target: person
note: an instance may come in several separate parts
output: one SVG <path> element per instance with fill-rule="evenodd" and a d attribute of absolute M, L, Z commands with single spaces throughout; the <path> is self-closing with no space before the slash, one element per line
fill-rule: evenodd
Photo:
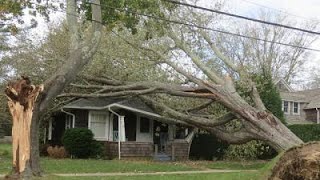
<path fill-rule="evenodd" d="M 161 132 L 160 126 L 157 126 L 155 130 L 154 137 L 154 144 L 157 144 L 159 148 L 161 148 L 160 141 L 160 130 Z"/>

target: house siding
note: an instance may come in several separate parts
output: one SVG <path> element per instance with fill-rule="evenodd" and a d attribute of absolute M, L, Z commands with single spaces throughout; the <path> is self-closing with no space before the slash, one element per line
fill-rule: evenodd
<path fill-rule="evenodd" d="M 140 130 L 141 125 L 140 127 L 141 120 L 140 117 L 142 116 L 136 116 L 139 118 L 137 118 L 136 135 L 136 141 L 139 142 L 149 142 L 153 143 L 153 120 L 149 118 L 148 117 L 149 121 L 149 132 L 145 133 L 142 133 Z"/>
<path fill-rule="evenodd" d="M 306 120 L 316 123 L 317 123 L 317 113 L 316 109 L 306 109 L 305 111 L 307 115 L 306 116 Z"/>
<path fill-rule="evenodd" d="M 177 141 L 172 141 L 168 143 L 168 145 L 166 149 L 166 154 L 170 155 L 171 157 L 173 153 L 174 153 L 174 159 L 177 160 L 188 160 L 189 156 L 190 149 L 190 145 L 187 141 L 183 140 L 175 140 Z M 174 147 L 174 152 L 172 150 L 172 147 Z"/>
<path fill-rule="evenodd" d="M 294 114 L 294 103 L 293 101 L 289 101 L 289 111 L 288 113 L 284 113 L 286 119 L 288 124 L 299 124 L 312 123 L 309 121 L 307 121 L 307 114 L 305 110 L 304 109 L 307 105 L 307 103 L 299 102 L 299 112 L 298 114 Z"/>

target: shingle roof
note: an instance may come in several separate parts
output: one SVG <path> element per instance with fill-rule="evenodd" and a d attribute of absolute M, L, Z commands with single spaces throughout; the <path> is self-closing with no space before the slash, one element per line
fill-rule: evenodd
<path fill-rule="evenodd" d="M 316 88 L 318 89 L 304 90 L 305 91 L 288 92 L 280 92 L 280 94 L 283 100 L 299 102 L 304 102 L 309 104 L 304 108 L 307 109 L 320 108 L 320 88 Z"/>
<path fill-rule="evenodd" d="M 107 106 L 114 103 L 126 100 L 123 98 L 81 98 L 66 105 L 62 108 L 79 109 L 102 109 Z"/>
<path fill-rule="evenodd" d="M 306 109 L 320 108 L 320 95 L 313 97 L 311 101 L 309 103 L 305 108 Z"/>
<path fill-rule="evenodd" d="M 90 109 L 97 110 L 106 109 L 109 105 L 114 104 L 115 104 L 129 108 L 136 109 L 134 110 L 139 110 L 151 113 L 155 113 L 154 111 L 141 100 L 138 98 L 81 98 L 66 105 L 62 108 L 77 109 Z"/>

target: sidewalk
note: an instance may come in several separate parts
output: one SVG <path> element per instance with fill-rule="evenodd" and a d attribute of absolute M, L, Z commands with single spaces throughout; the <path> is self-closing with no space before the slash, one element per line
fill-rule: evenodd
<path fill-rule="evenodd" d="M 90 177 L 88 176 L 99 177 L 118 176 L 135 176 L 154 175 L 169 175 L 188 174 L 196 174 L 215 173 L 224 173 L 243 172 L 254 172 L 258 170 L 233 170 L 217 169 L 213 169 L 211 170 L 207 170 L 187 171 L 183 171 L 163 172 L 128 172 L 120 173 L 122 172 L 110 173 L 52 173 L 52 175 L 66 177 Z M 4 174 L 0 174 L 0 178 L 2 178 L 6 176 Z"/>
<path fill-rule="evenodd" d="M 223 173 L 242 172 L 254 172 L 258 170 L 226 170 L 220 169 L 222 170 L 216 169 L 212 169 L 214 170 L 207 170 L 189 171 L 182 171 L 164 172 L 140 172 L 142 173 L 137 172 L 133 172 L 117 173 L 85 173 L 69 174 L 55 173 L 52 175 L 68 177 L 72 177 L 83 176 L 81 177 L 88 176 L 135 176 L 154 175 L 168 175 L 187 174 L 195 174 L 214 173 Z"/>

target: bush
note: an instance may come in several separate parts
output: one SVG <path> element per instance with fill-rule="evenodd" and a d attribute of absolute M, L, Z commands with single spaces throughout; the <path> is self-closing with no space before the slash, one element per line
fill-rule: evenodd
<path fill-rule="evenodd" d="M 49 156 L 49 157 L 56 158 L 65 158 L 67 157 L 67 153 L 64 147 L 62 146 L 58 147 L 60 146 L 56 146 L 54 147 L 50 146 L 47 148 L 47 152 Z"/>
<path fill-rule="evenodd" d="M 105 154 L 105 148 L 102 142 L 99 142 L 94 140 L 92 143 L 90 148 L 91 148 L 90 152 L 91 150 L 90 157 L 93 158 L 103 158 Z"/>
<path fill-rule="evenodd" d="M 4 129 L 2 129 L 1 123 L 0 125 L 0 139 L 4 137 L 5 131 L 4 133 Z"/>
<path fill-rule="evenodd" d="M 75 129 L 70 129 L 66 130 L 63 136 L 62 141 L 63 144 L 69 154 L 76 158 L 102 157 L 103 153 L 103 146 L 97 142 L 93 139 L 94 135 L 90 129 L 82 128 L 73 128 Z"/>
<path fill-rule="evenodd" d="M 204 133 L 202 134 L 197 134 L 193 139 L 190 151 L 190 158 L 193 159 L 209 160 L 218 159 L 222 159 L 226 149 L 230 146 L 226 143 L 221 141 L 211 134 Z"/>
<path fill-rule="evenodd" d="M 230 145 L 226 151 L 224 157 L 224 159 L 231 160 L 249 160 L 266 159 L 270 159 L 276 156 L 277 154 L 275 150 L 269 146 L 260 141 L 251 141 L 247 143 L 240 145 Z"/>
<path fill-rule="evenodd" d="M 320 124 L 297 124 L 295 125 L 289 125 L 288 128 L 296 135 L 302 140 L 305 142 L 316 141 L 320 141 Z"/>

